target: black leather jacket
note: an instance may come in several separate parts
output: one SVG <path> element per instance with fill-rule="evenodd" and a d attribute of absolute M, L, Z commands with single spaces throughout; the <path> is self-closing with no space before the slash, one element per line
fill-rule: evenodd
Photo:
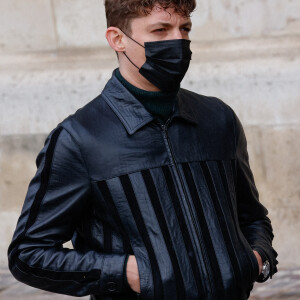
<path fill-rule="evenodd" d="M 191 300 L 195 299 L 214 300 L 246 300 L 258 277 L 258 264 L 252 249 L 256 249 L 271 265 L 271 276 L 277 272 L 277 253 L 272 247 L 273 232 L 267 209 L 260 202 L 249 165 L 245 137 L 242 126 L 232 109 L 217 98 L 204 96 L 181 88 L 178 94 L 178 104 L 166 124 L 161 124 L 126 90 L 114 74 L 99 96 L 59 124 L 49 135 L 36 161 L 37 171 L 30 183 L 20 218 L 9 249 L 9 267 L 15 278 L 31 286 L 57 293 L 79 296 L 92 295 L 91 299 Z M 141 289 L 139 296 L 124 283 L 124 260 L 130 254 L 136 255 Z M 65 249 L 62 245 L 71 238 L 75 249 Z"/>

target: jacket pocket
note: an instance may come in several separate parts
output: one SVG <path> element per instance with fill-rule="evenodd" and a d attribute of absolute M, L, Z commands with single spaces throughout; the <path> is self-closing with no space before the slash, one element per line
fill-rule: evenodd
<path fill-rule="evenodd" d="M 258 261 L 253 251 L 253 250 L 247 240 L 245 238 L 247 245 L 247 247 L 246 247 L 248 254 L 249 259 L 250 257 L 251 262 L 252 278 L 252 282 L 255 282 L 259 275 L 259 266 Z"/>
<path fill-rule="evenodd" d="M 147 257 L 144 253 L 142 248 L 138 248 L 132 247 L 137 263 L 139 276 L 140 284 L 140 293 L 136 293 L 137 299 L 142 300 L 144 300 L 149 299 L 147 295 L 148 295 L 150 287 L 149 280 L 150 273 L 151 268 L 147 259 Z"/>
<path fill-rule="evenodd" d="M 253 281 L 256 281 L 257 277 L 258 279 L 259 273 L 259 266 L 258 261 L 252 249 L 251 250 L 251 255 L 253 263 L 255 267 L 254 268 L 254 277 Z"/>

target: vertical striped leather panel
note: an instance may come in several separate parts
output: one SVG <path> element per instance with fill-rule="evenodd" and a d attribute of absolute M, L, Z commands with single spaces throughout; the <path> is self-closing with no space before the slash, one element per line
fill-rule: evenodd
<path fill-rule="evenodd" d="M 118 223 L 122 231 L 124 236 L 126 236 L 132 247 L 133 252 L 137 260 L 139 270 L 146 270 L 143 272 L 139 273 L 140 277 L 140 283 L 142 291 L 147 297 L 152 298 L 154 297 L 152 289 L 149 288 L 153 286 L 153 277 L 150 272 L 153 270 L 149 256 L 148 250 L 146 246 L 147 242 L 144 237 L 143 231 L 141 227 L 139 227 L 141 216 L 136 208 L 136 200 L 131 183 L 127 174 L 122 176 L 100 182 L 107 184 L 107 195 L 110 194 L 110 198 L 105 197 L 105 200 L 110 203 L 115 219 L 119 219 Z"/>
<path fill-rule="evenodd" d="M 253 258 L 250 247 L 246 247 L 247 243 L 239 228 L 237 216 L 235 192 L 233 163 L 230 161 L 196 161 L 198 162 L 183 163 L 179 165 L 184 176 L 186 186 L 194 207 L 197 219 L 204 234 L 205 247 L 209 260 L 208 270 L 213 271 L 215 287 L 219 295 L 223 292 L 224 299 L 247 299 L 246 295 L 241 294 L 243 289 L 248 288 L 249 284 L 255 276 L 253 262 Z M 215 253 L 216 257 L 209 254 L 209 251 Z M 220 273 L 220 277 L 216 276 Z"/>
<path fill-rule="evenodd" d="M 182 196 L 181 191 L 178 187 L 178 183 L 176 183 L 176 178 L 174 174 L 175 170 L 175 166 L 163 166 L 162 168 L 164 173 L 170 194 L 171 200 L 174 204 L 174 208 L 176 213 L 181 231 L 183 236 L 185 249 L 186 249 L 196 285 L 197 289 L 194 290 L 197 292 L 197 297 L 201 299 L 205 299 L 210 292 L 207 282 L 209 280 L 201 247 L 201 241 L 197 241 L 195 238 L 195 233 L 187 205 L 186 200 Z"/>
<path fill-rule="evenodd" d="M 153 286 L 153 299 L 197 299 L 201 294 L 204 298 L 201 276 L 198 263 L 195 259 L 196 255 L 187 226 L 187 221 L 185 215 L 182 211 L 180 202 L 169 166 L 157 168 L 149 170 L 144 170 L 104 181 L 97 182 L 103 196 L 108 201 L 112 203 L 109 205 L 114 214 L 117 221 L 122 228 L 130 228 L 127 238 L 132 240 L 134 244 L 145 248 L 147 252 L 147 260 L 150 264 L 151 278 L 147 279 L 147 286 Z M 185 295 L 188 290 L 189 295 Z"/>
<path fill-rule="evenodd" d="M 227 161 L 223 161 L 224 178 L 227 183 L 228 191 L 227 189 L 228 196 L 231 200 L 229 202 L 232 213 L 234 215 L 235 227 L 236 227 L 237 239 L 239 242 L 240 249 L 239 254 L 240 264 L 247 262 L 248 264 L 252 266 L 252 270 L 255 270 L 254 264 L 258 264 L 255 256 L 250 246 L 246 240 L 239 226 L 237 211 L 236 187 L 236 182 L 235 177 L 236 173 L 235 166 L 235 161 L 233 160 L 229 162 Z M 255 280 L 258 274 L 252 273 L 252 282 Z M 254 287 L 251 285 L 247 295 L 243 295 L 247 299 L 249 296 L 250 290 Z M 247 285 L 247 282 L 244 283 Z"/>
<path fill-rule="evenodd" d="M 248 299 L 242 293 L 252 280 L 253 276 L 253 258 L 240 230 L 237 218 L 234 175 L 234 163 L 230 161 L 197 161 L 180 163 L 179 167 L 188 199 L 183 199 L 179 191 L 173 167 L 168 165 L 151 169 L 147 169 L 98 182 L 98 186 L 107 203 L 116 223 L 121 230 L 121 235 L 110 231 L 107 225 L 103 226 L 104 244 L 105 251 L 115 251 L 123 242 L 123 249 L 125 253 L 132 250 L 136 256 L 140 273 L 140 280 L 142 292 L 146 299 L 158 299 L 183 300 L 190 299 L 217 300 L 222 294 L 222 300 L 235 300 Z M 196 224 L 193 224 L 190 213 L 186 206 L 187 200 L 192 204 L 192 210 L 196 218 Z M 199 229 L 199 237 L 196 236 L 194 225 Z"/>
<path fill-rule="evenodd" d="M 103 197 L 106 199 L 106 203 L 119 229 L 122 233 L 122 246 L 125 253 L 133 253 L 131 247 L 129 238 L 125 231 L 118 211 L 114 202 L 110 191 L 106 181 L 99 181 L 98 184 L 99 188 L 102 193 Z M 111 251 L 120 248 L 119 241 L 120 236 L 115 233 L 113 235 L 108 226 L 106 225 L 107 226 L 103 226 L 104 236 L 104 248 L 108 250 L 108 249 Z"/>

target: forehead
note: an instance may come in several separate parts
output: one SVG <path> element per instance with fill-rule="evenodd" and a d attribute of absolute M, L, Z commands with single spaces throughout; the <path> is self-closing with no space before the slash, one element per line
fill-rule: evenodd
<path fill-rule="evenodd" d="M 176 25 L 183 24 L 181 23 L 191 22 L 191 18 L 183 16 L 177 13 L 174 8 L 170 7 L 168 8 L 164 8 L 159 5 L 155 5 L 151 12 L 147 15 L 146 16 L 142 16 L 133 20 L 134 21 L 138 21 L 138 23 L 148 25 L 154 23 L 160 22 L 164 22 L 169 23 L 175 26 Z"/>

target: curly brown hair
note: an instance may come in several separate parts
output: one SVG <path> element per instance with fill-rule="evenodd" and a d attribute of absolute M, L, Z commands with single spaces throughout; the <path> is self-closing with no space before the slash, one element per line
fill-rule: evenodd
<path fill-rule="evenodd" d="M 130 21 L 134 18 L 144 15 L 149 15 L 155 6 L 156 5 L 160 5 L 163 9 L 170 8 L 174 8 L 175 12 L 185 17 L 189 17 L 191 13 L 195 10 L 196 6 L 196 0 L 104 0 L 105 6 L 107 23 L 107 27 L 114 26 L 131 33 Z"/>

